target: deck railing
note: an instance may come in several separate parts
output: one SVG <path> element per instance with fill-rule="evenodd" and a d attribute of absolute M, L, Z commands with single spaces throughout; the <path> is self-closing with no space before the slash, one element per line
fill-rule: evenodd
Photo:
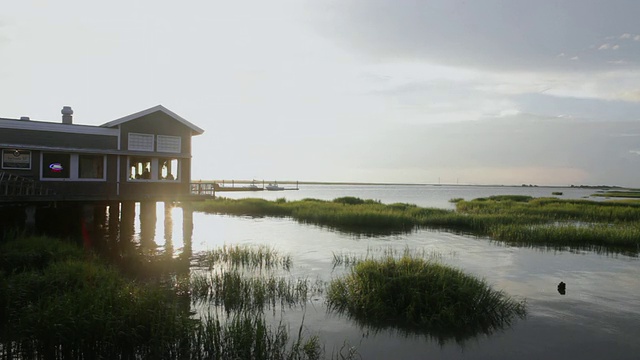
<path fill-rule="evenodd" d="M 18 196 L 40 196 L 55 195 L 55 192 L 45 187 L 41 183 L 34 180 L 3 172 L 0 172 L 0 195 L 13 197 Z"/>
<path fill-rule="evenodd" d="M 215 191 L 218 186 L 216 183 L 210 183 L 196 182 L 190 184 L 191 188 L 191 194 L 194 195 L 206 195 L 215 196 Z"/>

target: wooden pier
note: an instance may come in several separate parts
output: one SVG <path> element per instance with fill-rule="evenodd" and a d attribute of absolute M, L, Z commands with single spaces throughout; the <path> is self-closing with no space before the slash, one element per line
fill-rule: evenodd
<path fill-rule="evenodd" d="M 256 181 L 236 180 L 231 180 L 231 186 L 226 185 L 224 184 L 230 182 L 223 180 L 219 181 L 213 180 L 215 181 L 200 181 L 191 183 L 191 195 L 201 196 L 204 195 L 215 196 L 215 192 L 234 192 L 247 191 L 251 192 L 260 191 L 276 191 L 295 190 L 299 190 L 298 181 L 295 182 L 295 187 L 280 187 L 277 182 L 269 183 L 267 186 L 263 180 L 261 186 L 256 185 Z M 236 184 L 241 184 L 243 185 L 236 186 Z"/>

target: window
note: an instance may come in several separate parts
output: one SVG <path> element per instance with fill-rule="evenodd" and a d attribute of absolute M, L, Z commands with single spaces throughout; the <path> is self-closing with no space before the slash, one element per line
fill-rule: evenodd
<path fill-rule="evenodd" d="M 79 155 L 78 162 L 79 170 L 78 174 L 79 178 L 84 179 L 104 179 L 104 156 L 98 155 Z"/>
<path fill-rule="evenodd" d="M 172 158 L 160 158 L 158 163 L 159 167 L 158 179 L 163 180 L 174 180 L 174 181 L 179 179 L 179 163 L 178 159 Z"/>
<path fill-rule="evenodd" d="M 148 134 L 128 133 L 128 150 L 143 151 L 154 151 L 154 134 Z"/>
<path fill-rule="evenodd" d="M 31 170 L 31 152 L 26 150 L 8 149 L 2 149 L 2 169 L 10 169 Z"/>
<path fill-rule="evenodd" d="M 42 178 L 62 179 L 70 178 L 70 154 L 43 153 L 42 158 Z"/>
<path fill-rule="evenodd" d="M 131 157 L 129 164 L 129 180 L 151 179 L 151 158 L 143 157 Z"/>
<path fill-rule="evenodd" d="M 157 152 L 181 153 L 181 137 L 175 136 L 157 135 Z"/>

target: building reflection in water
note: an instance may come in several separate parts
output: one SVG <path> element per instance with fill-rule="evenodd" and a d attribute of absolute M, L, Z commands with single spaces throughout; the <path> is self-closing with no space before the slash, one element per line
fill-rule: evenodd
<path fill-rule="evenodd" d="M 193 219 L 191 206 L 183 204 L 179 206 L 172 202 L 163 203 L 149 202 L 136 203 L 132 202 L 110 203 L 107 208 L 103 208 L 104 216 L 95 218 L 94 225 L 95 232 L 92 237 L 101 240 L 104 244 L 94 241 L 92 249 L 119 266 L 127 273 L 137 278 L 153 278 L 160 279 L 170 277 L 183 277 L 189 274 L 189 266 L 192 252 Z M 182 224 L 182 236 L 174 230 Z M 176 249 L 176 243 L 183 246 Z"/>

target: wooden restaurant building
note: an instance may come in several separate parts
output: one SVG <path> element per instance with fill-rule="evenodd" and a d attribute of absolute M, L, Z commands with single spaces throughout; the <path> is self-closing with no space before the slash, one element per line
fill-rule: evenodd
<path fill-rule="evenodd" d="M 96 126 L 82 125 L 73 123 L 73 110 L 66 105 L 62 110 L 61 122 L 34 121 L 27 117 L 16 119 L 0 118 L 0 206 L 40 206 L 70 202 L 89 204 L 112 204 L 149 201 L 183 201 L 194 198 L 190 195 L 191 152 L 191 137 L 204 133 L 202 129 L 162 106 L 160 105 Z"/>

